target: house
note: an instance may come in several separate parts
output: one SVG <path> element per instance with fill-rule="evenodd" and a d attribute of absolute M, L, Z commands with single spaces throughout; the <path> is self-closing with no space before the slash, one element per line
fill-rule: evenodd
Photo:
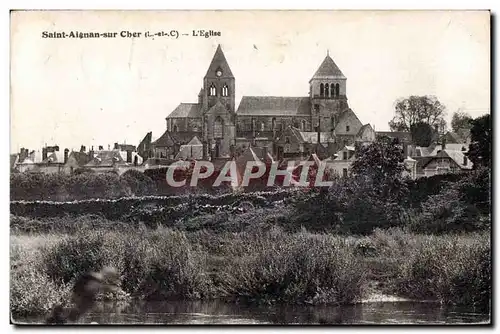
<path fill-rule="evenodd" d="M 154 156 L 154 152 L 152 144 L 152 132 L 148 132 L 144 138 L 142 140 L 137 147 L 137 151 L 138 153 L 143 159 L 145 161 L 149 158 L 153 157 Z"/>
<path fill-rule="evenodd" d="M 203 146 L 201 142 L 196 135 L 189 143 L 185 145 L 181 145 L 180 149 L 176 156 L 175 157 L 176 160 L 180 159 L 185 160 L 190 159 L 201 160 L 203 157 Z"/>
<path fill-rule="evenodd" d="M 466 157 L 470 146 L 466 143 L 446 143 L 444 140 L 442 145 L 431 144 L 429 147 L 410 147 L 411 157 L 417 161 L 416 166 L 416 177 L 432 176 L 433 175 L 445 173 L 456 173 L 466 171 L 472 169 L 472 162 Z M 442 157 L 443 153 L 450 157 Z M 437 160 L 433 158 L 440 156 Z"/>
<path fill-rule="evenodd" d="M 421 172 L 420 176 L 425 176 L 427 177 L 441 174 L 454 173 L 460 173 L 470 171 L 473 167 L 472 163 L 462 151 L 458 151 L 454 150 L 445 149 L 439 151 L 436 155 L 428 157 L 425 161 L 422 161 L 420 166 Z"/>
<path fill-rule="evenodd" d="M 345 146 L 331 157 L 324 160 L 327 166 L 329 172 L 332 176 L 345 177 L 349 176 L 349 172 L 352 163 L 355 159 L 355 146 Z"/>
<path fill-rule="evenodd" d="M 85 152 L 85 146 L 82 146 L 80 150 L 81 151 L 71 151 L 65 164 L 64 169 L 65 173 L 70 174 L 71 174 L 78 169 L 83 168 L 86 164 L 90 162 L 90 158 L 91 159 L 89 154 Z"/>

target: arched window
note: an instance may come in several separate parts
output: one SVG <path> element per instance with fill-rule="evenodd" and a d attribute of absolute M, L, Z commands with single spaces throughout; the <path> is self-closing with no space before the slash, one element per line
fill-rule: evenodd
<path fill-rule="evenodd" d="M 327 84 L 329 83 L 325 84 L 325 97 L 329 97 L 329 84 Z M 333 88 L 332 91 L 333 93 Z"/>
<path fill-rule="evenodd" d="M 225 83 L 221 90 L 221 95 L 224 97 L 230 96 L 229 95 L 227 83 L 226 85 Z"/>
<path fill-rule="evenodd" d="M 173 128 L 173 132 L 178 132 L 178 129 L 177 125 L 174 125 Z"/>
<path fill-rule="evenodd" d="M 265 131 L 265 123 L 263 122 L 261 122 L 261 131 Z"/>
<path fill-rule="evenodd" d="M 216 96 L 217 94 L 215 85 L 212 83 L 209 90 L 209 95 L 212 96 Z"/>
<path fill-rule="evenodd" d="M 215 119 L 213 127 L 213 137 L 217 139 L 218 138 L 223 138 L 224 136 L 224 124 L 223 119 L 219 116 Z"/>
<path fill-rule="evenodd" d="M 251 129 L 253 135 L 255 135 L 256 127 L 256 123 L 254 118 L 252 118 Z"/>
<path fill-rule="evenodd" d="M 276 119 L 274 116 L 272 119 L 272 126 L 271 130 L 274 131 L 276 130 Z"/>
<path fill-rule="evenodd" d="M 320 96 L 323 97 L 324 95 L 324 85 L 322 82 L 320 85 Z"/>
<path fill-rule="evenodd" d="M 339 92 L 340 88 L 339 84 L 337 82 L 335 89 L 335 94 L 337 98 L 339 96 Z"/>
<path fill-rule="evenodd" d="M 307 121 L 303 120 L 301 122 L 301 131 L 305 131 L 306 129 L 306 122 Z"/>

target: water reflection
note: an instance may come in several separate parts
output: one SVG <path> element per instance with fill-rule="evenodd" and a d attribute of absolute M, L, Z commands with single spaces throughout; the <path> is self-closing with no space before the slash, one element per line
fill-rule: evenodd
<path fill-rule="evenodd" d="M 473 323 L 489 323 L 490 317 L 488 312 L 454 307 L 442 307 L 436 304 L 408 302 L 388 302 L 370 303 L 339 307 L 327 306 L 251 306 L 230 304 L 216 301 L 206 302 L 189 302 L 135 302 L 130 304 L 116 303 L 100 303 L 78 323 L 120 324 L 124 323 L 129 324 L 440 324 Z"/>

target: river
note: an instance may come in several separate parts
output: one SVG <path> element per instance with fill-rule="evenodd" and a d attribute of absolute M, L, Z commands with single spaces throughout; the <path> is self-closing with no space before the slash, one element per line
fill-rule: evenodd
<path fill-rule="evenodd" d="M 426 324 L 488 324 L 490 320 L 490 313 L 463 307 L 444 307 L 434 303 L 401 301 L 393 302 L 370 302 L 346 306 L 248 306 L 224 303 L 216 301 L 204 302 L 192 302 L 178 301 L 176 302 L 138 302 L 126 304 L 114 303 L 98 303 L 92 311 L 78 321 L 82 324 L 90 324 L 94 322 L 101 324 L 245 324 Z M 21 323 L 38 323 L 43 319 L 24 319 Z"/>

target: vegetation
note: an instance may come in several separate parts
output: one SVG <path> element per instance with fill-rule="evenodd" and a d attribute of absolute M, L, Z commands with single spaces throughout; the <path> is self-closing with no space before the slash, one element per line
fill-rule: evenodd
<path fill-rule="evenodd" d="M 457 134 L 462 141 L 465 143 L 470 136 L 470 132 L 472 125 L 472 119 L 470 115 L 465 112 L 458 111 L 453 114 L 451 124 L 452 131 Z"/>
<path fill-rule="evenodd" d="M 440 129 L 444 129 L 446 124 L 444 118 L 446 115 L 446 108 L 435 96 L 411 96 L 410 97 L 397 100 L 395 106 L 395 116 L 389 123 L 390 129 L 393 131 L 405 131 L 410 132 L 414 126 L 420 123 L 424 123 L 430 125 L 433 129 L 437 126 Z"/>
<path fill-rule="evenodd" d="M 275 225 L 267 226 L 257 224 L 262 217 L 255 215 L 249 225 L 237 232 L 204 230 L 184 231 L 167 228 L 148 229 L 140 226 L 117 229 L 82 227 L 72 234 L 62 233 L 39 234 L 35 236 L 12 235 L 11 270 L 11 302 L 14 318 L 25 315 L 44 314 L 50 307 L 68 298 L 68 288 L 80 273 L 90 270 L 98 270 L 104 265 L 113 265 L 122 275 L 122 291 L 108 298 L 125 300 L 130 298 L 171 300 L 176 299 L 206 300 L 215 299 L 248 303 L 339 304 L 358 302 L 371 294 L 370 282 L 379 281 L 383 292 L 411 298 L 436 300 L 443 303 L 488 306 L 491 288 L 490 271 L 490 239 L 488 233 L 472 233 L 465 235 L 428 236 L 415 234 L 400 229 L 376 230 L 370 235 L 359 237 L 312 233 L 306 230 L 290 233 Z"/>
<path fill-rule="evenodd" d="M 476 169 L 481 166 L 490 168 L 491 164 L 491 149 L 492 129 L 491 118 L 489 114 L 479 117 L 471 121 L 472 127 L 470 131 L 471 133 L 471 143 L 469 149 L 468 156 L 473 163 Z"/>
<path fill-rule="evenodd" d="M 129 171 L 121 176 L 114 174 L 82 173 L 72 176 L 24 174 L 11 176 L 13 199 L 29 197 L 47 199 L 72 198 L 77 186 L 84 186 L 84 196 L 104 194 L 102 199 L 79 198 L 74 202 L 11 202 L 11 307 L 14 317 L 45 313 L 54 305 L 67 300 L 69 288 L 79 274 L 108 265 L 116 267 L 122 275 L 122 292 L 100 298 L 125 299 L 218 299 L 232 302 L 306 304 L 345 304 L 359 302 L 375 291 L 416 299 L 427 299 L 446 304 L 488 307 L 491 300 L 491 182 L 488 149 L 476 139 L 481 137 L 472 130 L 477 145 L 471 153 L 477 158 L 477 168 L 469 173 L 411 180 L 404 177 L 404 155 L 398 142 L 384 137 L 372 144 L 359 147 L 349 177 L 336 180 L 330 188 L 308 187 L 267 192 L 128 197 L 116 199 L 121 194 L 145 195 L 155 191 L 159 184 L 147 175 Z M 317 170 L 312 169 L 308 183 L 314 182 Z"/>

